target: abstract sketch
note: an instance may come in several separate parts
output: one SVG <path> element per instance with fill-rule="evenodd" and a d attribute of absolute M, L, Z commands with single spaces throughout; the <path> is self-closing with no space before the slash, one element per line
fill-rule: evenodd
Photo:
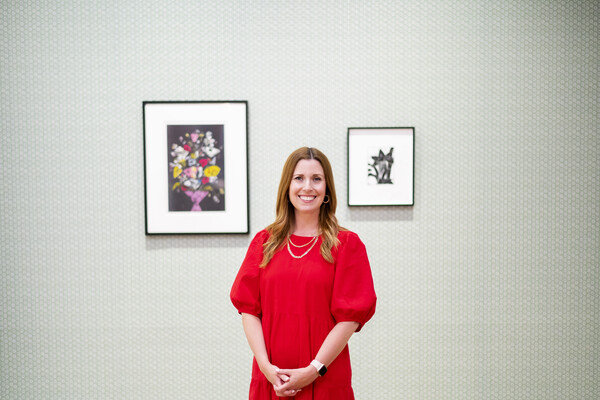
<path fill-rule="evenodd" d="M 377 184 L 393 184 L 391 177 L 391 173 L 392 167 L 394 162 L 393 153 L 394 148 L 392 146 L 386 155 L 383 150 L 384 149 L 379 149 L 378 154 L 369 156 L 372 158 L 373 162 L 368 164 L 367 172 L 369 177 L 374 177 Z"/>
<path fill-rule="evenodd" d="M 168 177 L 169 211 L 225 211 L 225 203 L 224 178 L 225 180 L 223 143 L 224 129 L 223 125 L 167 125 Z"/>

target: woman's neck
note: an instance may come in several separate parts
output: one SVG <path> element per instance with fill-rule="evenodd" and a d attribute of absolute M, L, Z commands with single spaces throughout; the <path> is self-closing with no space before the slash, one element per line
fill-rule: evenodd
<path fill-rule="evenodd" d="M 295 213 L 295 218 L 293 226 L 292 224 L 291 234 L 302 236 L 314 236 L 318 234 L 319 230 L 319 214 L 310 214 L 308 215 L 299 213 Z"/>

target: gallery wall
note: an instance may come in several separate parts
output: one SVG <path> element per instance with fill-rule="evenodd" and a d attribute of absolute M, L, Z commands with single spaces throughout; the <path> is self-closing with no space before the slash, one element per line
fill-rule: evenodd
<path fill-rule="evenodd" d="M 19 1 L 0 3 L 0 264 L 0 397 L 6 399 L 245 399 L 252 361 L 239 318 L 227 295 L 252 235 L 272 221 L 280 169 L 289 152 L 305 144 L 321 149 L 332 161 L 339 198 L 338 216 L 342 224 L 358 233 L 368 248 L 379 304 L 373 320 L 350 341 L 355 393 L 359 399 L 590 399 L 600 397 L 598 353 L 600 315 L 600 201 L 598 113 L 599 5 L 597 1 L 276 1 Z M 151 100 L 248 100 L 250 235 L 145 236 L 142 102 Z M 415 202 L 413 207 L 347 207 L 347 127 L 408 126 L 415 127 Z"/>

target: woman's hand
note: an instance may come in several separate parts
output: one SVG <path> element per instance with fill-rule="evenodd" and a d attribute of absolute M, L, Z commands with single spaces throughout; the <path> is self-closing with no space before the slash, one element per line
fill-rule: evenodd
<path fill-rule="evenodd" d="M 291 379 L 287 374 L 282 373 L 280 369 L 274 365 L 269 364 L 260 369 L 261 371 L 268 381 L 272 384 L 274 389 L 278 396 L 285 397 L 293 396 L 300 390 L 281 389 L 283 385 L 287 383 Z"/>
<path fill-rule="evenodd" d="M 286 375 L 280 373 L 280 369 L 274 365 L 269 364 L 259 369 L 267 379 L 274 387 L 278 387 L 289 381 L 289 377 Z"/>
<path fill-rule="evenodd" d="M 278 387 L 274 386 L 276 394 L 281 397 L 288 397 L 296 395 L 301 389 L 309 385 L 319 376 L 317 370 L 312 366 L 310 365 L 304 368 L 294 369 L 280 369 L 278 375 L 288 377 L 288 380 Z"/>

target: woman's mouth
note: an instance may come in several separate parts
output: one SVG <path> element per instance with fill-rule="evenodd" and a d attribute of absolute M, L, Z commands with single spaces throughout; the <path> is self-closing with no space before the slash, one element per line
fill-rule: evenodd
<path fill-rule="evenodd" d="M 299 198 L 304 201 L 311 201 L 315 199 L 317 197 L 315 196 L 304 196 L 300 195 Z"/>

